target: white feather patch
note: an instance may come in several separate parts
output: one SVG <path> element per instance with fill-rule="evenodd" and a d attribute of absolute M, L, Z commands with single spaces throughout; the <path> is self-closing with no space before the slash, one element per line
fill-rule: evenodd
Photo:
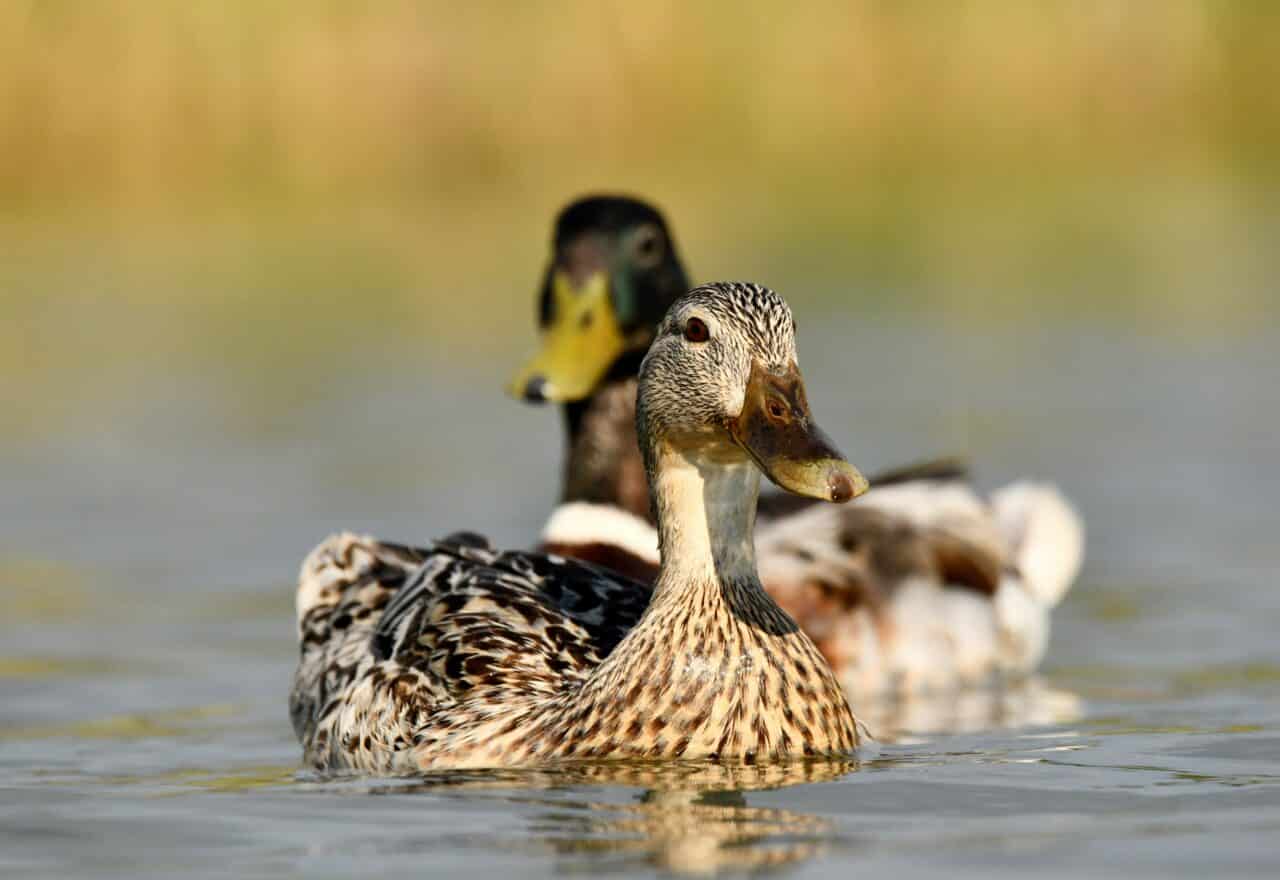
<path fill-rule="evenodd" d="M 545 543 L 577 545 L 600 543 L 615 546 L 649 563 L 657 564 L 659 560 L 657 531 L 646 521 L 616 506 L 584 502 L 568 502 L 556 507 L 543 529 L 540 539 Z"/>

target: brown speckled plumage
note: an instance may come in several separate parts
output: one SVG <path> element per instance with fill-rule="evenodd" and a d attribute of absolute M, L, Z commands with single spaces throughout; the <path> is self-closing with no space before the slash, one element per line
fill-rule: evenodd
<path fill-rule="evenodd" d="M 343 533 L 318 546 L 303 565 L 301 592 L 314 594 L 313 604 L 300 609 L 302 656 L 291 701 L 292 718 L 309 762 L 318 768 L 389 773 L 446 767 L 515 765 L 590 758 L 720 758 L 754 761 L 789 755 L 847 754 L 858 745 L 858 731 L 838 686 L 817 650 L 788 617 L 749 586 L 697 585 L 656 601 L 639 627 L 650 591 L 644 586 L 574 560 L 523 552 L 502 553 L 448 539 L 418 550 Z M 400 592 L 415 593 L 396 620 L 381 620 Z"/>
<path fill-rule="evenodd" d="M 749 540 L 760 473 L 723 426 L 753 360 L 794 363 L 793 323 L 784 302 L 769 290 L 751 285 L 716 285 L 691 293 L 682 306 L 717 321 L 717 345 L 694 349 L 675 335 L 648 357 L 642 372 L 640 430 L 647 448 L 665 555 L 652 594 L 641 584 L 580 561 L 544 554 L 494 551 L 481 539 L 463 534 L 419 550 L 344 534 L 325 541 L 303 564 L 298 596 L 301 655 L 290 711 L 309 762 L 323 768 L 402 773 L 444 767 L 529 765 L 579 759 L 702 758 L 749 762 L 817 755 L 848 755 L 862 738 L 838 681 L 813 643 L 761 588 Z"/>

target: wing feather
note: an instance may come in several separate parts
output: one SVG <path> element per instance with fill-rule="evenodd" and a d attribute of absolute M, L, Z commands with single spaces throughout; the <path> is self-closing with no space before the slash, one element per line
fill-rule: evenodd
<path fill-rule="evenodd" d="M 506 694 L 556 693 L 577 683 L 607 656 L 639 619 L 648 602 L 650 587 L 589 564 L 548 554 L 496 551 L 475 535 L 454 535 L 425 547 L 409 547 L 346 534 L 333 537 L 314 550 L 304 564 L 298 594 L 302 654 L 290 699 L 295 730 L 314 756 L 336 748 L 356 749 L 364 738 L 393 739 L 392 749 L 412 741 L 416 731 L 432 714 L 457 704 L 460 699 L 490 698 L 499 705 Z M 342 729 L 353 742 L 330 743 L 329 730 Z"/>

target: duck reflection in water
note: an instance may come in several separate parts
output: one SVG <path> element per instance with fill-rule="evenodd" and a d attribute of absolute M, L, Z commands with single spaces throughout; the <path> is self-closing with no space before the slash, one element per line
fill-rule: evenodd
<path fill-rule="evenodd" d="M 797 785 L 831 784 L 867 766 L 854 759 L 813 760 L 757 765 L 703 762 L 621 762 L 570 764 L 550 768 L 439 772 L 408 780 L 371 783 L 370 793 L 381 795 L 448 792 L 486 793 L 514 804 L 539 807 L 523 834 L 484 834 L 469 840 L 473 845 L 550 854 L 561 859 L 565 872 L 619 870 L 642 865 L 671 873 L 700 875 L 794 865 L 849 845 L 849 838 L 829 819 L 791 809 L 752 805 L 752 794 Z M 1016 685 L 890 701 L 865 707 L 881 742 L 890 746 L 873 761 L 878 768 L 895 762 L 891 744 L 916 741 L 923 735 L 1069 723 L 1080 717 L 1080 698 L 1034 677 Z M 619 798 L 616 787 L 640 791 Z"/>
<path fill-rule="evenodd" d="M 992 687 L 956 689 L 936 693 L 908 694 L 892 698 L 866 701 L 859 703 L 859 711 L 873 733 L 882 744 L 903 742 L 923 735 L 962 734 L 1073 723 L 1083 717 L 1083 702 L 1077 694 L 1055 686 L 1042 676 L 1031 676 L 1022 680 Z"/>
<path fill-rule="evenodd" d="M 564 870 L 614 870 L 643 865 L 678 874 L 706 875 L 725 870 L 759 869 L 799 863 L 826 853 L 835 840 L 833 824 L 824 818 L 783 808 L 751 806 L 750 793 L 796 785 L 831 783 L 856 771 L 860 764 L 852 759 L 816 759 L 768 765 L 752 765 L 704 762 L 575 764 L 553 769 L 450 772 L 431 775 L 410 783 L 380 784 L 370 791 L 376 794 L 434 793 L 457 788 L 503 792 L 510 801 L 544 807 L 533 819 L 528 837 L 496 841 L 486 836 L 480 845 L 551 853 L 565 858 Z M 631 803 L 599 799 L 561 799 L 546 794 L 582 786 L 643 788 Z"/>

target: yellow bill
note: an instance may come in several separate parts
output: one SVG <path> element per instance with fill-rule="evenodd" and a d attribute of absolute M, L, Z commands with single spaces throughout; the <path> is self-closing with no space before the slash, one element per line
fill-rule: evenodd
<path fill-rule="evenodd" d="M 583 399 L 592 393 L 616 359 L 626 350 L 626 338 L 621 329 L 610 294 L 608 273 L 602 271 L 591 274 L 580 287 L 575 288 L 566 272 L 557 269 L 552 276 L 553 320 L 543 331 L 540 350 L 513 378 L 508 387 L 509 393 L 518 398 L 534 401 L 567 402 Z"/>

